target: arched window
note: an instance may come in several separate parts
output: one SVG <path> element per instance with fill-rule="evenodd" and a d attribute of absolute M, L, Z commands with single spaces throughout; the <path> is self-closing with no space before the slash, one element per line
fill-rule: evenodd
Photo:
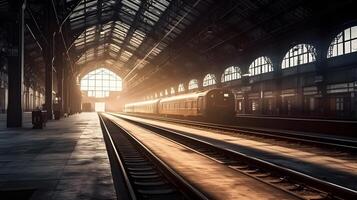
<path fill-rule="evenodd" d="M 156 92 L 154 96 L 156 99 L 158 96 L 158 94 Z"/>
<path fill-rule="evenodd" d="M 168 89 L 165 89 L 165 95 L 166 97 L 169 93 L 168 94 Z"/>
<path fill-rule="evenodd" d="M 344 31 L 338 34 L 331 43 L 329 48 L 327 57 L 329 58 L 346 54 L 357 52 L 357 26 L 353 26 L 344 30 Z"/>
<path fill-rule="evenodd" d="M 175 94 L 175 90 L 174 87 L 171 87 L 170 94 L 172 94 L 170 95 Z"/>
<path fill-rule="evenodd" d="M 163 97 L 164 96 L 164 92 L 162 91 L 159 93 L 160 97 Z"/>
<path fill-rule="evenodd" d="M 184 92 L 185 91 L 184 84 L 182 83 L 180 84 L 179 84 L 178 88 L 178 92 Z"/>
<path fill-rule="evenodd" d="M 87 91 L 87 95 L 90 97 L 102 98 L 110 96 L 109 95 L 110 91 L 121 91 L 122 89 L 122 79 L 113 72 L 107 69 L 103 68 L 99 68 L 90 72 L 81 79 L 80 83 L 80 87 L 82 91 Z"/>
<path fill-rule="evenodd" d="M 286 54 L 282 62 L 282 69 L 290 68 L 291 67 L 308 63 L 313 62 L 316 60 L 316 52 L 315 48 L 311 45 L 307 44 L 299 44 L 290 49 Z"/>
<path fill-rule="evenodd" d="M 250 76 L 258 75 L 261 74 L 271 72 L 273 71 L 273 68 L 271 60 L 267 57 L 263 56 L 254 60 L 251 64 L 249 68 L 249 72 Z"/>
<path fill-rule="evenodd" d="M 221 82 L 225 82 L 234 80 L 242 78 L 241 77 L 241 72 L 240 68 L 235 66 L 232 66 L 225 69 L 224 73 L 223 73 L 221 78 Z"/>
<path fill-rule="evenodd" d="M 188 89 L 191 90 L 198 88 L 198 80 L 197 79 L 194 79 L 190 80 L 188 85 Z"/>
<path fill-rule="evenodd" d="M 203 81 L 203 85 L 204 87 L 212 85 L 215 85 L 216 83 L 216 78 L 214 74 L 208 74 L 204 77 Z"/>

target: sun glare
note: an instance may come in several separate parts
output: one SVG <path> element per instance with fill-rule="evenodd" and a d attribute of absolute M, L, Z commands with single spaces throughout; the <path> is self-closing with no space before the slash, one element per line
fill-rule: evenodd
<path fill-rule="evenodd" d="M 90 72 L 82 78 L 80 83 L 81 89 L 82 91 L 86 91 L 89 97 L 102 98 L 108 97 L 111 91 L 121 91 L 122 89 L 122 79 L 117 75 L 113 72 L 107 69 L 103 68 L 100 68 Z"/>

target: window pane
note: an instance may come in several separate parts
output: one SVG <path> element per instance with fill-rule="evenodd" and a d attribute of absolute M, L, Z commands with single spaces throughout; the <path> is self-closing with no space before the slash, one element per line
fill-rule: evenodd
<path fill-rule="evenodd" d="M 285 56 L 282 63 L 282 69 L 287 68 L 312 62 L 315 61 L 316 55 L 316 51 L 314 47 L 308 44 L 301 44 L 295 46 L 288 51 Z"/>
<path fill-rule="evenodd" d="M 110 93 L 109 91 L 121 91 L 122 87 L 122 82 L 121 78 L 114 73 L 104 68 L 100 68 L 91 72 L 84 76 L 80 82 L 81 84 L 81 90 L 83 91 L 87 91 L 88 96 L 91 97 L 96 97 L 100 98 L 104 97 L 108 97 Z"/>
<path fill-rule="evenodd" d="M 348 28 L 346 29 L 342 32 L 337 35 L 331 43 L 329 49 L 328 55 L 327 56 L 328 58 L 332 57 L 339 56 L 357 51 L 356 41 L 353 39 L 357 38 L 357 26 L 353 26 L 355 27 Z"/>
<path fill-rule="evenodd" d="M 352 52 L 356 52 L 357 50 L 357 39 L 356 39 L 352 41 Z"/>

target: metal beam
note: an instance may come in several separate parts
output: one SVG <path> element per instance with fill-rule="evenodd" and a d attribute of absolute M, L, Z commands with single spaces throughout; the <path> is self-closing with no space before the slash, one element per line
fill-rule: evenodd
<path fill-rule="evenodd" d="M 16 23 L 14 25 L 14 31 L 15 35 L 13 37 L 13 46 L 9 53 L 9 65 L 8 74 L 9 86 L 8 97 L 7 120 L 7 127 L 22 127 L 23 99 L 23 92 L 24 70 L 24 32 L 25 28 L 24 17 L 25 16 L 26 0 L 16 1 L 15 7 L 16 5 L 17 15 Z"/>

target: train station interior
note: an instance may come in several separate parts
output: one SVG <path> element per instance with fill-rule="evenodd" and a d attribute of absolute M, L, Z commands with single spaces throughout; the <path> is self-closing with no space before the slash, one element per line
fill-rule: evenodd
<path fill-rule="evenodd" d="M 357 2 L 351 0 L 106 0 L 0 0 L 0 200 L 52 200 L 75 199 L 87 200 L 136 199 L 316 199 L 357 199 Z"/>

